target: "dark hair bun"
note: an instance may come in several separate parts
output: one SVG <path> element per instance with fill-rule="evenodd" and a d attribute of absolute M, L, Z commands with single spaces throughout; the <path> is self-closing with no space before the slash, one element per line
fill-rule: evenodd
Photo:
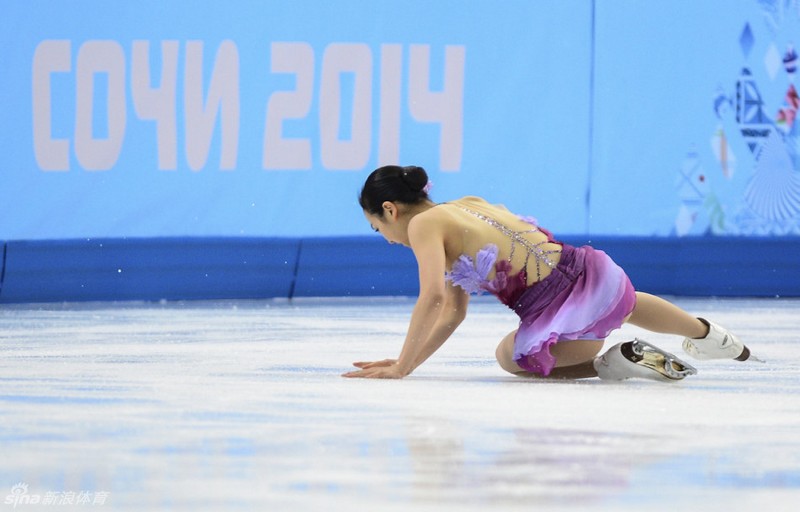
<path fill-rule="evenodd" d="M 408 204 L 416 204 L 429 199 L 427 193 L 428 175 L 422 167 L 416 166 L 405 166 L 388 165 L 379 168 L 372 172 L 366 180 L 359 197 L 359 203 L 364 210 L 374 215 L 383 215 L 382 204 L 387 201 Z"/>
<path fill-rule="evenodd" d="M 422 167 L 414 166 L 407 166 L 403 167 L 400 175 L 402 180 L 409 188 L 413 192 L 419 192 L 424 189 L 428 182 L 428 177 L 426 172 Z"/>

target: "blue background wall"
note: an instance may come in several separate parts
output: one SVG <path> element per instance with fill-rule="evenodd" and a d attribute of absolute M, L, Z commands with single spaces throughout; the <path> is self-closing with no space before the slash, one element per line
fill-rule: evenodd
<path fill-rule="evenodd" d="M 0 4 L 0 148 L 0 242 L 3 248 L 0 301 L 405 294 L 417 291 L 412 257 L 401 249 L 390 250 L 368 232 L 354 197 L 368 172 L 384 163 L 420 164 L 430 171 L 436 201 L 475 193 L 531 216 L 569 242 L 589 241 L 609 251 L 631 274 L 637 287 L 660 293 L 775 295 L 799 294 L 800 183 L 792 41 L 800 25 L 800 11 L 791 1 L 743 0 L 644 2 L 635 0 L 475 1 L 467 11 L 461 2 L 385 1 L 365 10 L 363 2 L 157 2 L 117 3 L 88 0 L 66 3 L 12 0 Z"/>

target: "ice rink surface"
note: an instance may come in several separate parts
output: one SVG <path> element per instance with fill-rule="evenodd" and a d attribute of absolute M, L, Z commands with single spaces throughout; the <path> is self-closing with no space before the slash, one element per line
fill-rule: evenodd
<path fill-rule="evenodd" d="M 605 382 L 542 382 L 505 375 L 494 362 L 494 349 L 500 338 L 516 326 L 513 313 L 491 300 L 474 300 L 467 320 L 442 349 L 408 378 L 400 381 L 349 380 L 339 377 L 355 361 L 397 357 L 413 303 L 410 299 L 323 300 L 130 304 L 109 303 L 5 306 L 0 308 L 0 510 L 83 510 L 436 511 L 537 510 L 570 511 L 698 510 L 709 511 L 800 511 L 800 366 L 798 344 L 800 299 L 749 299 L 673 298 L 681 307 L 733 329 L 764 362 L 695 362 L 700 374 L 673 385 L 649 381 Z M 611 335 L 606 346 L 638 335 L 680 355 L 680 339 L 625 327 Z"/>

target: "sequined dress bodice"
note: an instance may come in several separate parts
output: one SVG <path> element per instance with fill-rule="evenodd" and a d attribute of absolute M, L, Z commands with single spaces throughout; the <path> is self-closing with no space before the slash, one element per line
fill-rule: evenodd
<path fill-rule="evenodd" d="M 499 248 L 494 244 L 488 244 L 478 251 L 474 259 L 469 254 L 463 254 L 454 262 L 450 271 L 446 273 L 446 279 L 470 293 L 488 292 L 496 296 L 501 302 L 513 308 L 519 298 L 528 287 L 528 269 L 531 256 L 535 260 L 536 282 L 541 281 L 544 266 L 552 270 L 556 269 L 557 263 L 550 255 L 561 253 L 561 249 L 545 250 L 542 246 L 549 243 L 557 243 L 548 231 L 537 226 L 534 219 L 527 217 L 518 217 L 531 225 L 531 229 L 523 231 L 515 231 L 496 220 L 483 214 L 460 205 L 455 206 L 494 227 L 510 239 L 511 245 L 508 259 L 498 261 Z M 513 257 L 518 247 L 526 251 L 525 263 L 517 274 L 511 274 Z M 534 243 L 524 236 L 535 232 L 542 232 L 547 236 L 546 240 Z M 496 275 L 490 280 L 488 277 L 493 268 Z"/>

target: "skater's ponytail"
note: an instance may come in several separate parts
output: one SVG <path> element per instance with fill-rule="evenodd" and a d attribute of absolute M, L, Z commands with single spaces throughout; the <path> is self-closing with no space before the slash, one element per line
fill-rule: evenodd
<path fill-rule="evenodd" d="M 383 212 L 382 204 L 386 201 L 408 204 L 416 204 L 429 199 L 428 194 L 429 183 L 427 173 L 422 167 L 389 165 L 378 168 L 369 175 L 361 191 L 359 198 L 359 203 L 363 210 L 374 215 L 381 216 Z"/>

